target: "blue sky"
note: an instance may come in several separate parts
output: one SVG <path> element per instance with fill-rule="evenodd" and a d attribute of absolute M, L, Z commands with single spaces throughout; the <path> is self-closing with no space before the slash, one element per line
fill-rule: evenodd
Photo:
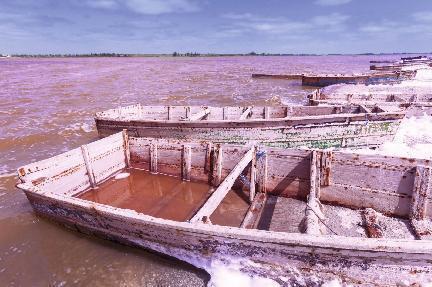
<path fill-rule="evenodd" d="M 0 0 L 0 53 L 79 53 L 102 52 L 135 53 L 171 53 L 175 51 L 185 52 L 242 53 L 253 51 L 279 53 L 352 53 L 375 52 L 432 52 L 432 0 L 314 0 L 306 1 L 270 0 L 263 1 L 253 0 L 110 0 Z"/>

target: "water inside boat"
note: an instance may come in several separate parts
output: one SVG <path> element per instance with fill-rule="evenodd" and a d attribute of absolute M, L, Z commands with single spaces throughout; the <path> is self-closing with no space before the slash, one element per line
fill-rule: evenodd
<path fill-rule="evenodd" d="M 188 221 L 205 202 L 213 192 L 214 188 L 204 183 L 189 181 L 183 181 L 179 178 L 161 174 L 153 174 L 147 171 L 132 168 L 122 170 L 117 176 L 112 177 L 94 189 L 90 189 L 76 196 L 82 199 L 125 209 L 130 209 L 148 215 L 160 218 L 178 221 Z M 247 200 L 247 196 L 240 191 L 235 191 L 231 190 L 209 219 L 215 224 L 239 227 L 249 207 Z"/>

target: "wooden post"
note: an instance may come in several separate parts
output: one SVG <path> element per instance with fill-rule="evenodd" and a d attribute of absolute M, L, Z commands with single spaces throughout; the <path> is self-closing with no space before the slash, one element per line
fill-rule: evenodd
<path fill-rule="evenodd" d="M 222 145 L 217 145 L 214 151 L 214 154 L 215 158 L 213 162 L 214 164 L 213 173 L 214 171 L 213 182 L 213 186 L 217 186 L 220 184 L 222 176 L 223 158 L 223 152 Z"/>
<path fill-rule="evenodd" d="M 97 185 L 95 177 L 91 163 L 88 149 L 86 145 L 82 145 L 84 146 L 81 146 L 81 150 L 85 164 L 87 172 L 89 179 L 90 185 L 93 189 Z"/>
<path fill-rule="evenodd" d="M 190 181 L 191 171 L 191 146 L 184 145 L 183 147 L 182 158 L 182 180 L 189 181 Z"/>
<path fill-rule="evenodd" d="M 209 142 L 206 147 L 205 163 L 204 166 L 204 173 L 209 173 L 211 169 L 210 165 L 211 165 L 212 148 L 212 144 L 213 143 Z"/>
<path fill-rule="evenodd" d="M 157 169 L 158 153 L 158 147 L 156 142 L 152 142 L 151 144 L 150 142 L 150 172 L 153 173 L 157 173 Z"/>
<path fill-rule="evenodd" d="M 250 175 L 250 183 L 249 198 L 251 204 L 254 200 L 256 192 L 256 173 L 257 165 L 256 156 L 257 148 L 255 147 L 252 149 L 254 150 L 252 159 Z"/>
<path fill-rule="evenodd" d="M 126 168 L 129 168 L 131 166 L 130 159 L 129 139 L 126 128 L 125 130 L 124 128 L 122 133 L 123 135 L 123 142 L 124 148 L 125 160 Z"/>
<path fill-rule="evenodd" d="M 267 165 L 267 155 L 265 150 L 261 149 L 257 151 L 256 156 L 256 163 L 257 169 L 256 167 L 257 173 L 256 178 L 257 184 L 257 188 L 256 192 L 261 193 L 266 193 L 267 179 L 268 168 Z"/>
<path fill-rule="evenodd" d="M 422 220 L 426 219 L 427 209 L 427 204 L 428 198 L 431 193 L 431 167 L 425 166 L 417 166 L 416 168 L 414 186 L 412 194 L 412 200 L 411 207 L 410 218 L 416 220 Z"/>
<path fill-rule="evenodd" d="M 319 159 L 319 155 L 317 151 L 311 151 L 310 172 L 310 192 L 307 199 L 307 203 L 304 221 L 305 227 L 305 232 L 308 234 L 318 235 L 322 234 L 321 225 L 320 221 L 324 218 L 321 208 L 321 204 L 319 200 L 320 192 L 320 178 Z"/>
<path fill-rule="evenodd" d="M 264 119 L 269 119 L 270 117 L 270 107 L 264 107 Z"/>
<path fill-rule="evenodd" d="M 226 112 L 226 107 L 223 107 L 222 110 L 222 119 L 225 120 L 227 119 Z"/>
<path fill-rule="evenodd" d="M 229 174 L 210 197 L 206 202 L 190 220 L 190 222 L 204 222 L 209 219 L 211 215 L 216 209 L 231 189 L 233 185 L 238 177 L 248 165 L 252 160 L 254 151 L 254 147 L 248 151 L 232 170 Z"/>
<path fill-rule="evenodd" d="M 322 152 L 321 163 L 321 168 L 320 172 L 321 180 L 321 186 L 329 186 L 331 185 L 332 173 L 332 166 L 333 152 L 331 151 L 324 151 Z"/>
<path fill-rule="evenodd" d="M 168 106 L 167 109 L 167 120 L 171 120 L 171 106 Z"/>
<path fill-rule="evenodd" d="M 191 108 L 192 107 L 188 106 L 185 108 L 185 112 L 186 114 L 185 119 L 188 119 L 190 117 L 191 113 Z"/>

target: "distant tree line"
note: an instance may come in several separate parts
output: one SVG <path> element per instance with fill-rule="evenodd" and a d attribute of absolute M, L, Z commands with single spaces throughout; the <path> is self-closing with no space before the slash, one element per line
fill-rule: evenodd
<path fill-rule="evenodd" d="M 77 54 L 13 54 L 10 56 L 17 57 L 40 58 L 55 58 L 62 57 L 66 58 L 73 57 L 171 57 L 208 57 L 231 56 L 312 56 L 335 55 L 395 55 L 428 54 L 432 53 L 371 53 L 349 54 L 340 54 L 336 53 L 328 54 L 319 54 L 303 53 L 299 54 L 293 53 L 258 53 L 253 51 L 248 53 L 209 53 L 187 52 L 186 53 L 174 52 L 171 54 L 137 54 L 115 53 L 99 53 Z"/>

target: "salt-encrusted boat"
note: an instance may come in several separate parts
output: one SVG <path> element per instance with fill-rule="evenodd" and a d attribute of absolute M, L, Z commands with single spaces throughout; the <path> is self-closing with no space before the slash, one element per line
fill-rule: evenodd
<path fill-rule="evenodd" d="M 17 169 L 21 181 L 18 185 L 25 193 L 37 214 L 57 221 L 75 230 L 163 253 L 203 267 L 213 260 L 234 261 L 246 272 L 270 278 L 285 286 L 319 286 L 326 281 L 336 279 L 350 285 L 411 286 L 432 281 L 431 198 L 431 161 L 325 150 L 285 149 L 257 146 L 216 145 L 204 142 L 196 143 L 129 137 L 124 131 L 46 160 L 30 164 Z M 244 203 L 242 209 L 231 200 L 235 196 Z M 187 184 L 204 185 L 209 188 L 192 187 Z M 178 178 L 176 185 L 167 186 L 166 181 L 173 182 Z"/>
<path fill-rule="evenodd" d="M 317 148 L 340 147 L 375 146 L 392 139 L 397 130 L 404 115 L 403 111 L 382 112 L 377 110 L 364 109 L 361 105 L 327 106 L 312 107 L 308 106 L 250 107 L 150 106 L 143 106 L 139 104 L 109 110 L 97 113 L 95 117 L 96 126 L 100 137 L 104 137 L 120 131 L 126 128 L 131 136 L 141 137 L 170 138 L 186 140 L 207 140 L 219 143 L 245 143 L 253 141 L 263 143 L 267 145 L 283 147 L 294 147 L 305 146 Z"/>

